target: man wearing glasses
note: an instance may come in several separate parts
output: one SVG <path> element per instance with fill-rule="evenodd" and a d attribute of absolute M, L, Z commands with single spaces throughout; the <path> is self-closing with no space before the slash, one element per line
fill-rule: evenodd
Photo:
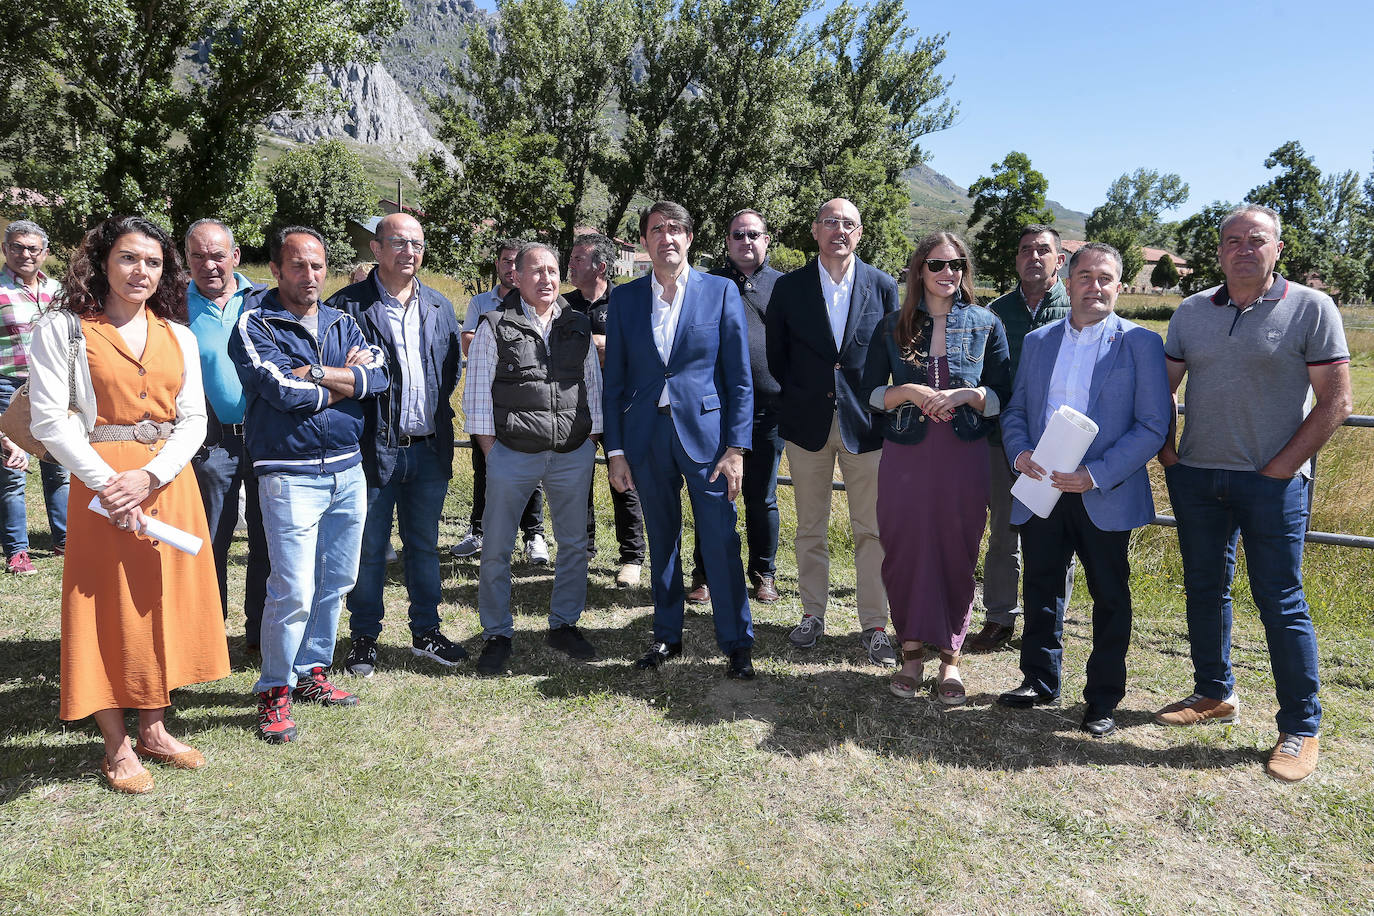
<path fill-rule="evenodd" d="M 887 313 L 898 310 L 897 286 L 891 278 L 861 261 L 855 253 L 863 232 L 859 212 L 851 201 L 835 198 L 822 206 L 811 229 L 819 248 L 818 258 L 777 280 L 767 313 L 767 354 L 769 369 L 780 385 L 779 422 L 794 485 L 797 520 L 795 545 L 803 618 L 788 638 L 799 650 L 814 647 L 824 631 L 829 595 L 829 555 L 828 534 L 834 469 L 837 462 L 844 479 L 855 548 L 855 590 L 862 645 L 871 663 L 894 667 L 896 655 L 887 632 L 888 606 L 881 575 L 883 556 L 877 529 L 877 488 L 881 437 L 858 393 L 868 350 L 876 326 Z"/>
<path fill-rule="evenodd" d="M 452 304 L 441 294 L 423 285 L 416 274 L 424 258 L 424 231 L 417 220 L 404 212 L 382 218 L 369 245 L 378 264 L 367 278 L 336 293 L 328 304 L 354 317 L 369 344 L 383 349 L 392 368 L 388 391 L 364 404 L 363 466 L 368 486 L 368 511 L 363 533 L 357 583 L 347 600 L 352 640 L 343 668 L 351 674 L 368 678 L 377 666 L 377 641 L 382 629 L 386 555 L 395 511 L 402 543 L 413 654 L 451 667 L 467 657 L 466 651 L 441 633 L 438 607 L 442 599 L 437 529 L 452 472 L 454 413 L 449 401 L 458 381 L 461 360 L 460 329 Z"/>
<path fill-rule="evenodd" d="M 688 254 L 693 238 L 691 217 L 682 205 L 662 200 L 640 214 L 640 235 L 654 267 L 649 274 L 614 289 L 607 324 L 604 395 L 605 443 L 611 485 L 621 490 L 638 489 L 649 538 L 655 630 L 649 651 L 635 664 L 642 670 L 655 669 L 682 652 L 684 601 L 681 549 L 681 489 L 686 483 L 708 579 L 718 648 L 728 657 L 727 678 L 753 679 L 752 648 L 754 639 L 734 504 L 743 479 L 744 452 L 750 448 L 753 408 L 745 309 L 733 282 L 689 269 Z"/>
<path fill-rule="evenodd" d="M 41 269 L 49 254 L 47 233 L 37 224 L 26 219 L 8 223 L 4 236 L 4 267 L 0 271 L 0 414 L 7 408 L 14 393 L 28 379 L 28 353 L 34 323 L 61 289 L 60 284 L 43 273 Z M 25 495 L 25 477 L 31 457 L 14 442 L 0 434 L 0 538 L 7 574 L 32 575 L 38 572 L 30 559 Z M 54 554 L 61 557 L 65 549 L 68 472 L 57 463 L 39 462 Z"/>
<path fill-rule="evenodd" d="M 727 260 L 710 273 L 733 280 L 744 302 L 754 394 L 754 412 L 751 450 L 745 454 L 742 490 L 749 561 L 746 569 L 757 601 L 769 603 L 779 600 L 775 582 L 775 562 L 779 533 L 779 516 L 776 498 L 776 478 L 782 446 L 777 417 L 778 383 L 767 369 L 765 316 L 774 285 L 782 273 L 769 265 L 767 253 L 770 237 L 762 214 L 746 208 L 732 216 L 726 241 Z M 686 599 L 692 603 L 705 603 L 710 598 L 699 541 L 693 553 L 692 587 Z"/>

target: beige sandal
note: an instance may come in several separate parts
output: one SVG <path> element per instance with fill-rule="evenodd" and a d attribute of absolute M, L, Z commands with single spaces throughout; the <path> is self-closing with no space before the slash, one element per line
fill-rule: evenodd
<path fill-rule="evenodd" d="M 953 707 L 965 705 L 967 701 L 965 686 L 957 674 L 945 678 L 939 681 L 934 690 L 935 698 L 944 705 Z M 957 666 L 960 658 L 952 653 L 941 652 L 940 659 L 942 665 Z"/>

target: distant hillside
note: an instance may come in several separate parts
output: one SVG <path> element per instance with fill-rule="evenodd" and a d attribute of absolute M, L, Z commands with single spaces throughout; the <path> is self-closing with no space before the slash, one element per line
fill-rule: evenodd
<path fill-rule="evenodd" d="M 905 174 L 912 202 L 910 210 L 913 234 L 918 237 L 932 231 L 942 230 L 966 233 L 968 218 L 972 211 L 972 202 L 966 189 L 926 165 L 921 165 Z M 1089 214 L 1067 209 L 1051 199 L 1048 203 L 1055 215 L 1055 226 L 1066 239 L 1084 239 L 1084 223 Z"/>

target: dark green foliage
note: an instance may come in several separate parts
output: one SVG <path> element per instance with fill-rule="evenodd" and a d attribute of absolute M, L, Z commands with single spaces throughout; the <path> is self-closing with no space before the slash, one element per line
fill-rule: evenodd
<path fill-rule="evenodd" d="M 969 192 L 975 203 L 968 225 L 971 231 L 980 224 L 972 243 L 980 275 L 1000 290 L 1007 291 L 1018 279 L 1015 268 L 1015 260 L 1021 227 L 1029 223 L 1054 224 L 1054 214 L 1044 206 L 1048 183 L 1043 174 L 1032 168 L 1028 155 L 1014 151 L 1007 154 L 1003 161 L 992 165 L 992 175 L 981 177 L 970 186 Z"/>
<path fill-rule="evenodd" d="M 1177 268 L 1168 254 L 1162 254 L 1150 276 L 1150 281 L 1153 286 L 1163 289 L 1171 289 L 1179 284 L 1180 276 Z"/>
<path fill-rule="evenodd" d="M 1219 231 L 1220 220 L 1233 208 L 1231 203 L 1216 200 L 1195 214 L 1179 222 L 1176 235 L 1177 250 L 1192 271 L 1179 282 L 1184 293 L 1191 294 L 1216 286 L 1224 282 L 1218 259 Z"/>
<path fill-rule="evenodd" d="M 329 265 L 336 270 L 345 269 L 356 259 L 347 224 L 351 218 L 371 216 L 378 203 L 371 183 L 358 156 L 341 141 L 331 140 L 294 150 L 277 161 L 267 176 L 267 183 L 275 199 L 275 216 L 271 228 L 295 225 L 314 227 L 326 240 Z"/>
<path fill-rule="evenodd" d="M 1282 170 L 1269 181 L 1251 190 L 1246 202 L 1263 204 L 1277 211 L 1282 219 L 1281 236 L 1284 246 L 1278 265 L 1278 271 L 1299 282 L 1307 282 L 1311 277 L 1323 275 L 1328 265 L 1328 252 L 1321 240 L 1321 222 L 1326 211 L 1320 171 L 1298 141 L 1289 141 L 1273 151 L 1265 161 L 1265 168 Z"/>

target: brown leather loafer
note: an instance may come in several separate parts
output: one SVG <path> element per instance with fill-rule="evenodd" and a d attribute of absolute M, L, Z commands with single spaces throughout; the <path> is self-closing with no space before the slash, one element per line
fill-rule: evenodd
<path fill-rule="evenodd" d="M 756 588 L 755 600 L 764 603 L 772 603 L 778 601 L 780 596 L 776 587 L 774 575 L 755 575 L 754 580 Z"/>
<path fill-rule="evenodd" d="M 709 587 L 705 584 L 701 584 L 692 588 L 688 593 L 686 597 L 687 602 L 693 604 L 704 604 L 710 602 L 710 592 Z"/>

